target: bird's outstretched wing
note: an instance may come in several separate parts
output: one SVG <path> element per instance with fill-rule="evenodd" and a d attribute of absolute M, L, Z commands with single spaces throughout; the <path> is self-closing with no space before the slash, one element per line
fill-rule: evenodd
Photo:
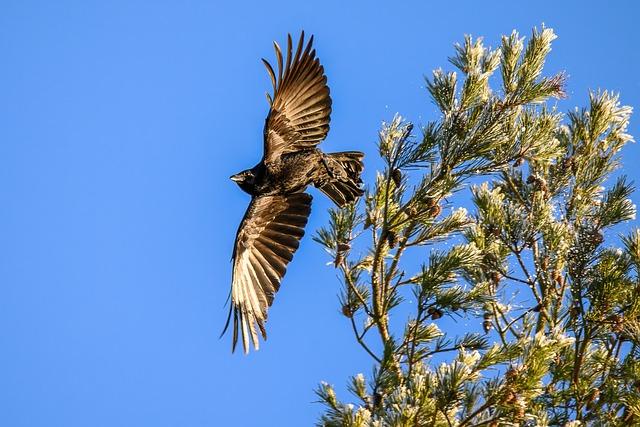
<path fill-rule="evenodd" d="M 266 340 L 265 322 L 267 318 L 267 311 L 280 285 L 280 281 L 285 274 L 287 265 L 292 259 L 294 253 L 297 249 L 310 213 L 312 197 L 304 192 L 286 195 L 260 196 L 253 198 L 238 229 L 233 256 L 233 273 L 230 311 L 225 330 L 226 330 L 233 315 L 233 351 L 241 333 L 244 352 L 248 354 L 250 338 L 256 351 L 259 347 L 256 324 Z"/>
<path fill-rule="evenodd" d="M 267 164 L 283 154 L 314 147 L 324 139 L 328 133 L 331 109 L 331 99 L 324 70 L 312 47 L 313 35 L 304 47 L 304 32 L 302 32 L 295 53 L 292 55 L 292 38 L 288 35 L 286 58 L 284 63 L 281 49 L 278 44 L 274 43 L 277 60 L 277 74 L 267 60 L 262 59 L 270 76 L 274 91 L 273 99 L 268 93 L 267 97 L 271 107 L 264 127 L 264 159 Z"/>

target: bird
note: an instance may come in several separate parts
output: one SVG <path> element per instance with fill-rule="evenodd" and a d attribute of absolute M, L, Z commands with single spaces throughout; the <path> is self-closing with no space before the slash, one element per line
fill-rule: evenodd
<path fill-rule="evenodd" d="M 263 131 L 263 157 L 259 163 L 230 177 L 243 191 L 251 195 L 251 200 L 237 231 L 232 257 L 232 280 L 229 313 L 222 335 L 226 332 L 233 318 L 232 352 L 234 352 L 240 335 L 245 355 L 249 353 L 251 342 L 255 350 L 259 349 L 258 329 L 264 341 L 267 337 L 265 326 L 268 309 L 272 304 L 288 265 L 299 246 L 311 211 L 312 196 L 305 191 L 310 184 L 326 195 L 339 207 L 343 207 L 363 195 L 361 175 L 364 167 L 362 151 L 324 153 L 316 146 L 325 139 L 329 130 L 332 103 L 326 75 L 313 47 L 313 35 L 305 45 L 305 34 L 302 30 L 294 54 L 291 34 L 287 36 L 286 60 L 278 43 L 274 42 L 277 65 L 276 70 L 266 59 L 262 59 L 272 83 L 273 97 L 267 92 L 269 108 Z"/>

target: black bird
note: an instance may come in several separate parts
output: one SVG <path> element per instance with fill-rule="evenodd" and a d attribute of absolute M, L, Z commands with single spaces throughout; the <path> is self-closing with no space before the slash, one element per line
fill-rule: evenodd
<path fill-rule="evenodd" d="M 248 354 L 250 338 L 256 351 L 259 347 L 256 325 L 266 340 L 265 320 L 275 294 L 304 233 L 304 228 L 310 213 L 312 196 L 304 192 L 307 186 L 312 185 L 319 189 L 339 206 L 343 206 L 363 194 L 361 178 L 363 153 L 354 151 L 325 154 L 316 147 L 328 134 L 332 101 L 323 67 L 312 49 L 313 35 L 304 46 L 304 32 L 302 32 L 295 53 L 292 55 L 292 38 L 288 36 L 286 62 L 278 44 L 274 42 L 277 64 L 277 74 L 267 60 L 262 59 L 271 79 L 274 91 L 273 97 L 267 94 L 270 109 L 264 127 L 264 152 L 262 160 L 254 167 L 231 176 L 241 189 L 253 197 L 238 229 L 233 252 L 233 271 L 230 312 L 224 329 L 226 332 L 233 314 L 233 333 L 232 352 L 235 348 L 240 330 L 244 351 Z"/>

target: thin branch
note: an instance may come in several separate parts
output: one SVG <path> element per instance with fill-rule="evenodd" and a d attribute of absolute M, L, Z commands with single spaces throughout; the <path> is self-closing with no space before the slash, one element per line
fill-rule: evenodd
<path fill-rule="evenodd" d="M 369 355 L 378 363 L 382 363 L 382 361 L 368 346 L 361 337 L 357 329 L 354 318 L 352 315 L 350 318 L 353 331 L 356 338 L 358 342 Z"/>

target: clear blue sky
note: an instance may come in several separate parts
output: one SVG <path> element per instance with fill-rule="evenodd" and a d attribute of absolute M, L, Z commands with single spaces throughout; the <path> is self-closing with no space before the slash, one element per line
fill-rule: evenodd
<path fill-rule="evenodd" d="M 261 155 L 261 132 L 267 105 L 264 95 L 270 84 L 259 57 L 273 58 L 271 41 L 303 29 L 316 35 L 318 53 L 326 68 L 334 103 L 331 132 L 323 147 L 327 151 L 358 149 L 368 153 L 366 179 L 370 181 L 376 168 L 374 144 L 380 122 L 399 112 L 420 124 L 435 117 L 421 77 L 442 65 L 465 33 L 485 36 L 486 44 L 497 45 L 499 35 L 517 29 L 525 34 L 543 22 L 558 33 L 547 71 L 567 70 L 569 98 L 561 107 L 584 104 L 588 87 L 621 91 L 623 103 L 640 106 L 639 11 L 636 2 L 501 2 L 456 2 L 454 7 L 442 2 L 340 2 L 88 1 L 0 1 L 0 426 L 310 426 L 321 410 L 312 391 L 321 379 L 335 384 L 342 394 L 347 376 L 372 369 L 370 362 L 353 340 L 347 321 L 337 310 L 338 281 L 321 248 L 309 236 L 327 220 L 328 200 L 314 189 L 315 203 L 306 236 L 270 313 L 269 340 L 258 353 L 230 355 L 230 338 L 217 339 L 227 312 L 223 306 L 229 290 L 231 243 L 249 199 L 227 177 L 255 163 Z M 635 144 L 624 150 L 627 172 L 638 182 L 639 147 Z M 630 133 L 640 135 L 637 115 Z"/>

